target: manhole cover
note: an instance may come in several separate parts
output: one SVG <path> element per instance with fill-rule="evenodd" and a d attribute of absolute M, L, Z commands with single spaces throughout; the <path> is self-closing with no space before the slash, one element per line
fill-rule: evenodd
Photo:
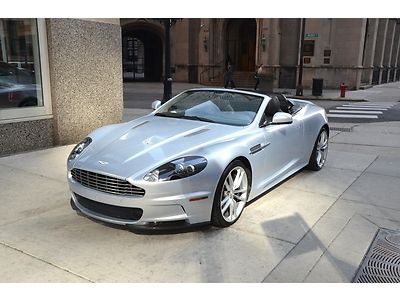
<path fill-rule="evenodd" d="M 386 229 L 379 229 L 376 236 L 371 245 L 353 281 L 353 282 L 364 283 L 400 283 L 400 232 Z"/>

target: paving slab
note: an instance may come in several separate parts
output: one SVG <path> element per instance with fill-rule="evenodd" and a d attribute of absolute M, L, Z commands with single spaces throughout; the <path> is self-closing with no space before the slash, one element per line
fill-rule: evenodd
<path fill-rule="evenodd" d="M 307 234 L 276 267 L 266 278 L 264 282 L 303 282 L 308 275 L 318 262 L 326 250 L 341 233 L 355 215 L 360 216 L 381 227 L 385 227 L 391 229 L 396 229 L 400 221 L 400 211 L 377 207 L 373 205 L 339 199 L 321 218 L 310 230 Z M 360 249 L 360 254 L 362 257 L 363 253 L 364 249 Z"/>
<path fill-rule="evenodd" d="M 348 132 L 337 135 L 330 140 L 335 143 L 340 143 L 361 145 L 376 146 L 395 147 L 400 148 L 400 138 L 394 138 L 394 135 L 390 133 L 377 132 L 373 134 L 373 138 L 371 137 L 372 133 L 368 132 Z"/>
<path fill-rule="evenodd" d="M 33 216 L 37 216 L 49 210 L 56 209 L 65 204 L 68 193 L 68 187 L 66 183 L 59 180 L 51 179 L 47 177 L 36 175 L 19 169 L 15 169 L 1 164 L 0 181 L 0 189 L 1 193 L 0 202 L 1 207 L 0 214 L 0 225 L 16 221 Z"/>
<path fill-rule="evenodd" d="M 329 146 L 329 151 L 340 151 L 352 153 L 359 153 L 366 154 L 381 155 L 388 156 L 386 155 L 394 156 L 398 156 L 400 151 L 399 152 L 399 148 L 393 147 L 376 146 L 366 145 L 358 145 L 348 144 L 336 143 L 332 141 L 330 141 Z"/>
<path fill-rule="evenodd" d="M 264 236 L 272 237 L 293 243 L 297 243 L 328 209 L 336 199 L 336 198 L 308 192 L 282 186 L 276 189 L 271 191 L 256 202 L 246 207 L 241 218 L 235 225 L 235 229 L 239 229 L 245 232 L 252 232 Z"/>
<path fill-rule="evenodd" d="M 0 283 L 26 283 L 49 282 L 60 282 L 70 283 L 90 282 L 83 278 L 52 265 L 8 247 L 0 244 Z"/>
<path fill-rule="evenodd" d="M 400 152 L 396 155 L 380 155 L 377 160 L 376 160 L 370 165 L 366 171 L 370 173 L 376 173 L 378 174 L 392 176 L 396 177 L 400 177 Z"/>
<path fill-rule="evenodd" d="M 41 215 L 22 220 L 9 226 L 1 226 L 0 240 L 14 247 L 30 253 L 53 264 L 60 266 L 95 282 L 261 282 L 267 273 L 289 252 L 293 245 L 282 241 L 236 230 L 232 228 L 220 230 L 216 229 L 209 229 L 186 233 L 163 235 L 141 235 L 103 225 L 77 215 L 66 206 Z"/>
<path fill-rule="evenodd" d="M 330 149 L 328 152 L 328 155 L 325 167 L 331 167 L 341 169 L 345 169 L 357 171 L 361 172 L 365 170 L 377 157 L 377 155 L 354 153 L 342 151 L 338 151 Z"/>
<path fill-rule="evenodd" d="M 395 177 L 365 172 L 358 179 L 343 195 L 342 198 L 345 199 L 352 200 L 384 207 L 397 210 L 400 210 L 399 191 L 400 181 L 400 177 Z"/>
<path fill-rule="evenodd" d="M 355 275 L 363 258 L 369 247 L 378 229 L 377 226 L 359 215 L 354 215 L 346 226 L 330 245 L 305 279 L 304 282 L 323 282 L 327 283 L 332 282 L 351 282 Z"/>
<path fill-rule="evenodd" d="M 297 174 L 285 183 L 285 186 L 297 189 L 304 191 L 333 197 L 338 198 L 357 178 L 362 172 L 357 171 L 333 168 L 328 167 L 324 167 L 319 171 L 314 171 L 304 170 Z"/>
<path fill-rule="evenodd" d="M 68 145 L 55 148 L 19 154 L 17 155 L 0 158 L 0 171 L 2 166 L 8 166 L 17 169 L 24 170 L 27 172 L 60 181 L 67 182 L 66 175 L 66 162 L 69 154 L 75 145 Z M 0 178 L 7 174 L 4 170 L 0 172 Z"/>

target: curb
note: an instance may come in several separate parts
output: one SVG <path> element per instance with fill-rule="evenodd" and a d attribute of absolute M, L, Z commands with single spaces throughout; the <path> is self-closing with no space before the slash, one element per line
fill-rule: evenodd
<path fill-rule="evenodd" d="M 324 101 L 342 101 L 361 102 L 368 102 L 367 100 L 359 98 L 360 99 L 354 98 L 340 98 L 342 97 L 335 98 L 331 97 L 331 98 L 320 96 L 299 96 L 285 95 L 286 97 L 296 99 L 305 100 Z"/>

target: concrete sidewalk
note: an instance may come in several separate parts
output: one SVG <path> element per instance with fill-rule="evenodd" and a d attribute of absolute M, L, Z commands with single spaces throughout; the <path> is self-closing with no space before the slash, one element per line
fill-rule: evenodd
<path fill-rule="evenodd" d="M 69 194 L 66 179 L 66 159 L 73 145 L 54 148 L 0 158 L 0 199 L 2 208 L 0 212 L 0 282 L 351 282 L 379 226 L 395 230 L 400 230 L 400 122 L 358 125 L 350 124 L 330 124 L 338 130 L 331 132 L 330 148 L 326 166 L 319 172 L 303 170 L 246 208 L 241 218 L 234 226 L 224 229 L 206 227 L 192 232 L 164 235 L 141 235 L 103 225 L 79 216 L 69 207 Z"/>

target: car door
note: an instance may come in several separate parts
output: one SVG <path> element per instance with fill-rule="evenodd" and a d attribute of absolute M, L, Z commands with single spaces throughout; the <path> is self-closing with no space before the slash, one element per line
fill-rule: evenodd
<path fill-rule="evenodd" d="M 303 151 L 302 147 L 303 141 L 303 121 L 298 116 L 294 116 L 292 124 L 278 124 L 280 125 L 270 124 L 263 128 L 266 148 L 263 152 L 264 158 L 264 166 L 265 174 L 264 187 L 266 187 L 277 182 L 289 172 L 297 168 L 301 162 L 301 159 Z"/>

